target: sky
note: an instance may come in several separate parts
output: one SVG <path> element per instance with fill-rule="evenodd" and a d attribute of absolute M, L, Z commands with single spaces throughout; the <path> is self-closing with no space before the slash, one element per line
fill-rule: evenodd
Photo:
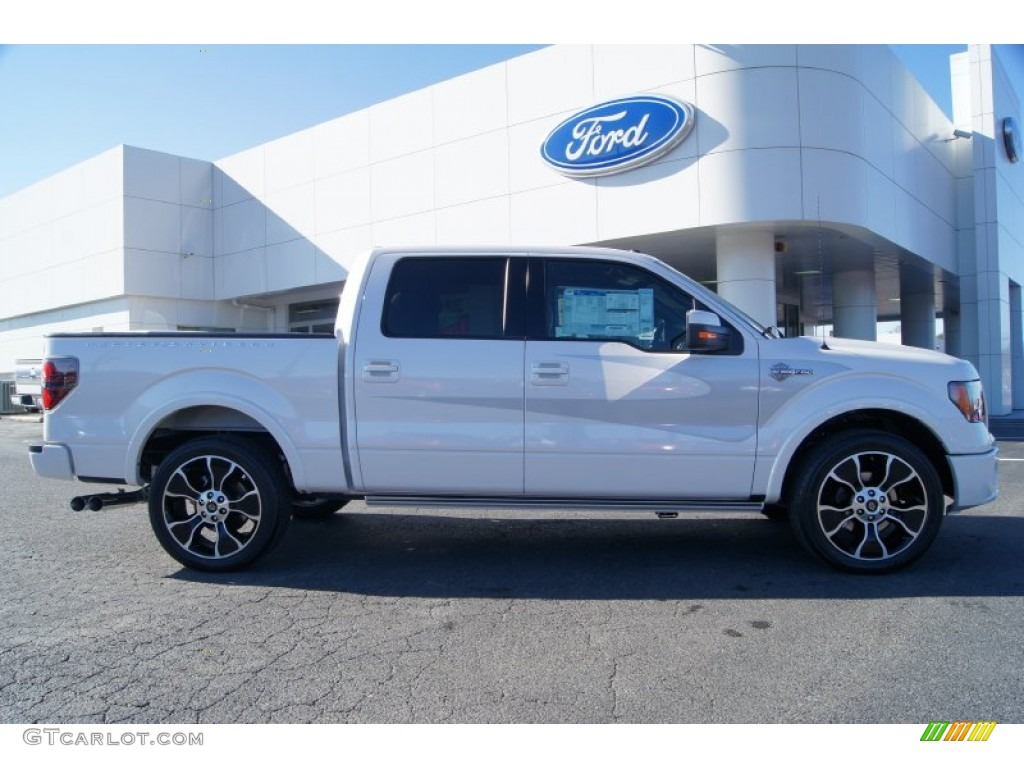
<path fill-rule="evenodd" d="M 197 45 L 15 44 L 0 47 L 0 198 L 122 143 L 211 161 L 428 85 L 537 49 L 538 45 L 513 44 L 343 45 Z M 893 45 L 893 49 L 947 113 L 951 113 L 948 54 L 965 49 L 963 45 Z M 1011 56 L 1020 66 L 1020 93 L 1024 95 L 1024 45 Z"/>

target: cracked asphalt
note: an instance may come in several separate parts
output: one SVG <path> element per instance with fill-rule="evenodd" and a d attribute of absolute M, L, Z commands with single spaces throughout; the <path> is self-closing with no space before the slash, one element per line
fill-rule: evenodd
<path fill-rule="evenodd" d="M 249 570 L 222 577 L 186 571 L 159 549 L 142 504 L 74 514 L 66 504 L 71 495 L 105 488 L 37 479 L 28 465 L 26 445 L 39 439 L 41 425 L 0 418 L 0 469 L 5 496 L 0 508 L 0 720 L 9 723 L 515 722 L 828 723 L 923 723 L 940 718 L 1024 722 L 1024 461 L 1001 464 L 1003 497 L 992 505 L 948 519 L 930 553 L 912 569 L 885 577 L 856 577 L 835 572 L 807 557 L 785 527 L 757 516 L 701 514 L 664 522 L 647 516 L 370 510 L 359 504 L 319 524 L 294 521 L 283 546 Z M 1003 457 L 1024 459 L 1024 443 L 1002 443 Z"/>

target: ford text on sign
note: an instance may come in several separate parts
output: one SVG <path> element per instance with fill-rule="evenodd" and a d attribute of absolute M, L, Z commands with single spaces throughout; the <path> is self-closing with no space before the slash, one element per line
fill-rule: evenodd
<path fill-rule="evenodd" d="M 646 164 L 664 155 L 685 138 L 693 128 L 694 114 L 692 105 L 662 96 L 644 95 L 608 101 L 579 112 L 557 126 L 547 137 L 541 148 L 542 157 L 549 165 L 564 175 L 575 177 L 589 177 L 614 174 Z"/>

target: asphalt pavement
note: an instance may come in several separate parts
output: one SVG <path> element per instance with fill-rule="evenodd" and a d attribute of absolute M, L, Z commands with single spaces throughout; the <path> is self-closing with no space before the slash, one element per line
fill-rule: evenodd
<path fill-rule="evenodd" d="M 805 555 L 784 526 L 755 515 L 704 513 L 667 521 L 644 515 L 382 510 L 355 504 L 322 523 L 294 521 L 283 546 L 248 570 L 223 576 L 185 570 L 158 547 L 142 504 L 74 513 L 67 506 L 71 496 L 100 487 L 35 478 L 28 465 L 27 444 L 39 440 L 41 424 L 3 417 L 0 421 L 0 585 L 0 721 L 8 723 L 508 722 L 829 723 L 926 723 L 933 720 L 1024 722 L 1024 443 L 1002 443 L 1000 500 L 947 519 L 931 552 L 908 570 L 884 576 L 854 576 L 834 571 Z"/>

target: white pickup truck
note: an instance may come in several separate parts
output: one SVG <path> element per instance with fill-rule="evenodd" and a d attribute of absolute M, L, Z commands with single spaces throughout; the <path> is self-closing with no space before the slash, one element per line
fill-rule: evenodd
<path fill-rule="evenodd" d="M 989 432 L 981 383 L 972 364 L 933 351 L 841 339 L 784 338 L 650 255 L 594 248 L 501 248 L 376 249 L 354 264 L 341 299 L 334 335 L 138 333 L 58 334 L 47 337 L 44 364 L 44 443 L 29 447 L 33 468 L 42 477 L 142 486 L 139 491 L 76 498 L 72 506 L 148 500 L 150 523 L 165 551 L 189 568 L 217 571 L 239 568 L 267 552 L 282 538 L 292 516 L 330 515 L 352 497 L 379 505 L 581 508 L 653 512 L 668 518 L 687 510 L 743 510 L 789 520 L 799 542 L 836 568 L 860 572 L 886 572 L 913 562 L 933 544 L 945 514 L 989 502 L 997 496 L 997 449 Z"/>

